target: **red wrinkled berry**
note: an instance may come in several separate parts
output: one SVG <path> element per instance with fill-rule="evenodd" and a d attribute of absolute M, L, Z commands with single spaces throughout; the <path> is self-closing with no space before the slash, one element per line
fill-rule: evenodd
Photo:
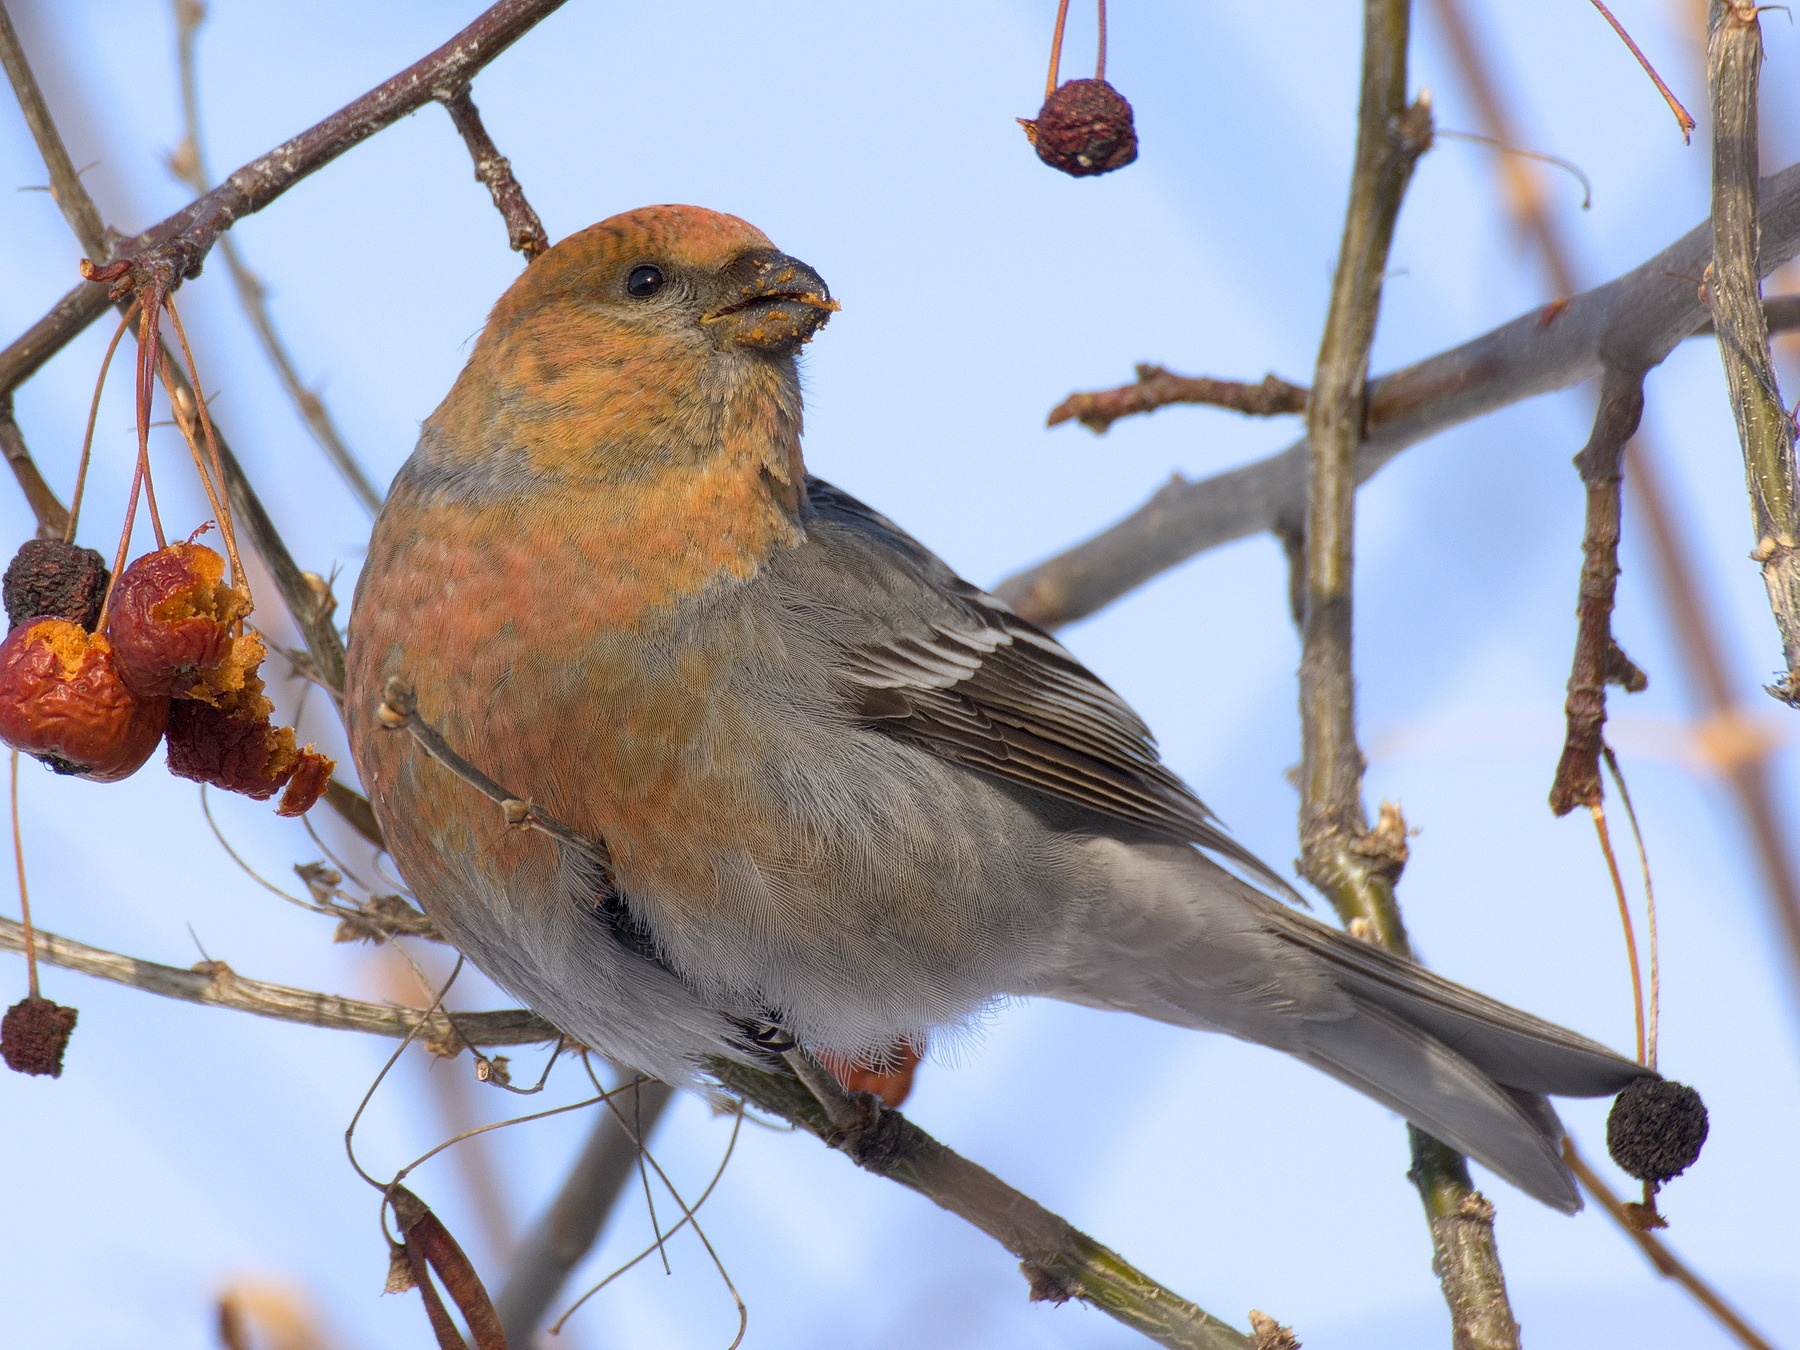
<path fill-rule="evenodd" d="M 263 680 L 251 673 L 241 689 L 221 696 L 216 705 L 190 700 L 177 700 L 170 710 L 168 738 L 168 769 L 176 775 L 262 800 L 269 798 L 289 780 L 300 760 L 292 728 L 272 726 L 273 706 L 264 693 Z"/>
<path fill-rule="evenodd" d="M 5 571 L 0 591 L 11 629 L 35 617 L 56 617 L 66 619 L 91 632 L 97 623 L 110 574 L 99 552 L 57 539 L 31 539 L 22 544 Z"/>
<path fill-rule="evenodd" d="M 108 631 L 123 678 L 133 691 L 146 696 L 165 694 L 208 702 L 243 687 L 245 677 L 259 665 L 266 652 L 257 634 L 238 631 L 252 606 L 247 592 L 224 584 L 225 560 L 212 549 L 194 543 L 176 543 L 137 558 L 119 577 L 109 605 Z"/>
<path fill-rule="evenodd" d="M 43 618 L 15 628 L 0 645 L 0 741 L 41 760 L 57 772 L 109 783 L 130 776 L 149 758 L 167 725 L 169 699 L 140 697 L 127 688 L 118 671 L 111 646 L 102 634 L 91 634 L 67 619 Z"/>
<path fill-rule="evenodd" d="M 1042 162 L 1075 177 L 1099 175 L 1121 168 L 1137 159 L 1137 141 L 1131 104 L 1103 79 L 1079 79 L 1064 82 L 1047 98 L 1035 120 L 1019 119 Z"/>
<path fill-rule="evenodd" d="M 0 1019 L 0 1054 L 9 1069 L 19 1073 L 60 1077 L 63 1067 L 63 1056 L 78 1015 L 77 1009 L 63 1006 L 34 995 L 10 1007 Z"/>
<path fill-rule="evenodd" d="M 298 760 L 288 779 L 275 809 L 277 816 L 296 817 L 305 814 L 324 794 L 336 765 L 335 760 L 317 751 L 311 744 L 300 750 Z"/>

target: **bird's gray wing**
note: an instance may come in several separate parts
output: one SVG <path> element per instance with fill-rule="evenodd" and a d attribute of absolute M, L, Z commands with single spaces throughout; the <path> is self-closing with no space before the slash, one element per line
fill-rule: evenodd
<path fill-rule="evenodd" d="M 1205 805 L 1162 763 L 1152 733 L 1130 707 L 1051 636 L 1021 617 L 1006 604 L 960 578 L 930 551 L 871 508 L 820 479 L 808 477 L 807 598 L 833 642 L 854 713 L 870 727 L 955 762 L 1174 841 L 1198 844 L 1292 896 L 1290 885 L 1224 831 Z"/>

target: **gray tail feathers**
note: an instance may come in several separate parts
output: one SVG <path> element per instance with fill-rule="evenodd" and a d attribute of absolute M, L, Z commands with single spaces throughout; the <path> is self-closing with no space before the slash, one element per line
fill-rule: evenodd
<path fill-rule="evenodd" d="M 1434 1038 L 1390 1013 L 1360 1001 L 1355 1015 L 1342 1021 L 1322 1022 L 1309 1027 L 1305 1046 L 1294 1051 L 1299 1058 L 1399 1113 L 1426 1132 L 1479 1161 L 1516 1186 L 1550 1206 L 1572 1214 L 1582 1203 L 1560 1156 L 1561 1125 L 1545 1096 L 1502 1087 Z"/>
<path fill-rule="evenodd" d="M 1545 1095 L 1607 1096 L 1651 1071 L 1593 1041 L 1481 995 L 1271 902 L 1268 910 L 1282 936 L 1322 958 L 1356 1009 L 1349 1018 L 1308 1023 L 1294 1054 L 1396 1110 L 1429 1133 L 1478 1160 L 1527 1193 L 1566 1213 L 1580 1208 L 1580 1198 L 1561 1156 L 1562 1126 Z"/>

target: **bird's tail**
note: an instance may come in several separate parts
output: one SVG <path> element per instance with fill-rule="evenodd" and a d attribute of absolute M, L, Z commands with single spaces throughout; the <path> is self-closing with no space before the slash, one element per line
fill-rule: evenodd
<path fill-rule="evenodd" d="M 1546 1204 L 1567 1213 L 1580 1209 L 1580 1196 L 1560 1154 L 1563 1128 L 1546 1096 L 1608 1096 L 1651 1071 L 1593 1041 L 1455 984 L 1262 895 L 1189 850 L 1183 858 L 1134 848 L 1132 896 L 1121 895 L 1089 939 L 1113 948 L 1073 964 L 1059 995 L 1092 1004 L 1130 1009 L 1167 1021 L 1219 1030 L 1286 1051 L 1392 1109 Z"/>

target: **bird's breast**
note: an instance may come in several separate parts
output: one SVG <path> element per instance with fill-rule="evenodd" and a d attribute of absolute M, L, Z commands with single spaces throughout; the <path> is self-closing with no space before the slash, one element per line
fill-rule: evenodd
<path fill-rule="evenodd" d="M 395 497 L 378 525 L 356 603 L 349 684 L 353 731 L 357 762 L 405 872 L 442 873 L 445 853 L 505 880 L 521 866 L 541 872 L 548 864 L 542 840 L 502 835 L 496 807 L 372 721 L 386 680 L 396 675 L 414 686 L 420 711 L 460 753 L 516 795 L 529 798 L 572 827 L 603 837 L 622 869 L 655 877 L 658 888 L 700 895 L 712 890 L 711 860 L 722 845 L 754 848 L 770 812 L 755 797 L 760 728 L 733 688 L 747 635 L 728 626 L 695 628 L 680 619 L 687 602 L 710 588 L 740 585 L 776 549 L 793 543 L 796 530 L 753 476 L 725 471 L 689 473 L 629 494 L 565 493 L 478 509 L 457 501 Z"/>

